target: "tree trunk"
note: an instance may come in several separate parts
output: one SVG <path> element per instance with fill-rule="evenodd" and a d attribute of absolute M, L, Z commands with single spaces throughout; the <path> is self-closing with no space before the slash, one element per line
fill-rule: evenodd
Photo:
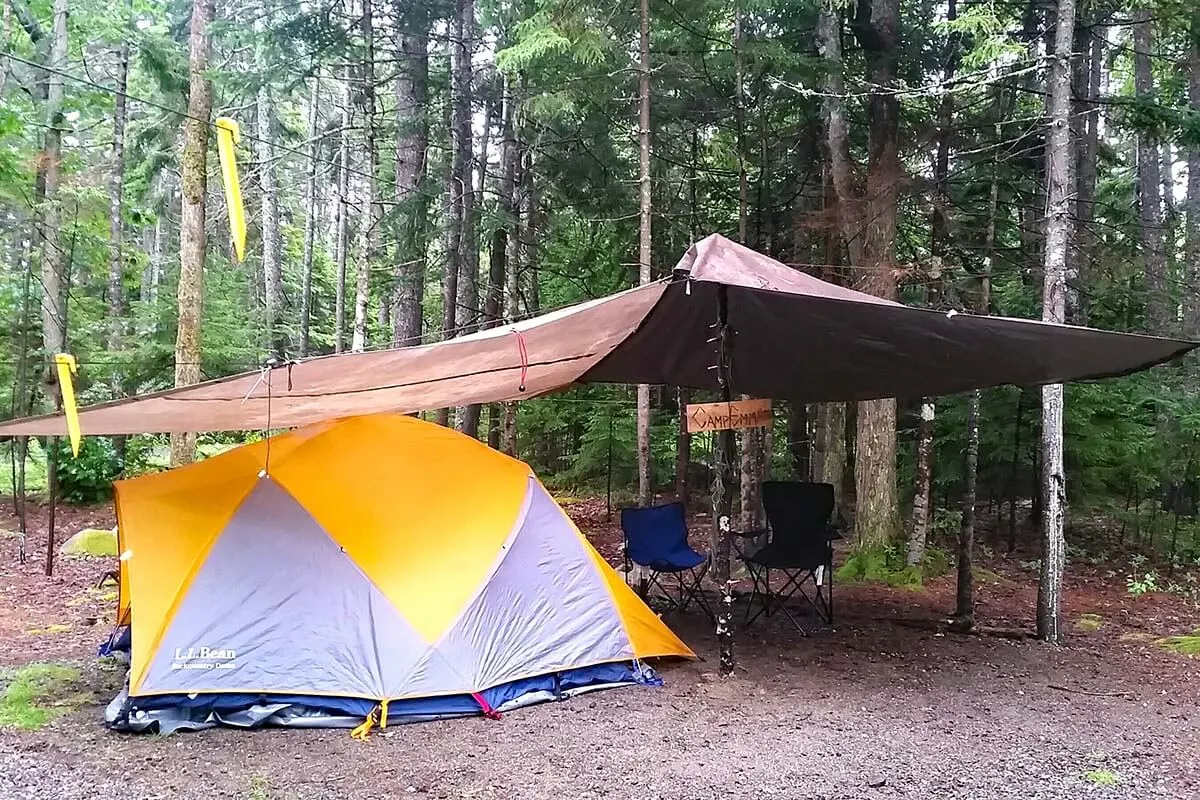
<path fill-rule="evenodd" d="M 1105 38 L 1089 28 L 1084 41 L 1089 44 L 1088 55 L 1083 61 L 1086 70 L 1080 80 L 1083 98 L 1078 104 L 1081 115 L 1078 125 L 1080 135 L 1075 174 L 1076 195 L 1075 204 L 1075 247 L 1071 249 L 1068 257 L 1074 260 L 1075 265 L 1070 271 L 1079 285 L 1087 285 L 1086 274 L 1095 257 L 1096 237 L 1092 228 L 1095 216 L 1095 203 L 1097 184 L 1100 124 L 1100 108 L 1098 101 L 1100 97 Z M 1073 323 L 1086 324 L 1085 306 L 1081 302 L 1076 305 Z"/>
<path fill-rule="evenodd" d="M 650 170 L 651 139 L 650 90 L 651 67 L 650 54 L 650 17 L 648 0 L 640 0 L 639 53 L 639 253 L 639 285 L 651 282 L 652 224 L 652 186 Z M 650 443 L 650 386 L 643 384 L 637 387 L 636 438 L 638 466 L 638 503 L 642 506 L 650 505 L 653 497 L 651 452 Z M 724 574 L 728 574 L 728 562 L 723 566 Z M 719 574 L 723 567 L 718 563 L 717 567 Z"/>
<path fill-rule="evenodd" d="M 1200 330 L 1200 141 L 1194 141 L 1189 145 L 1186 157 L 1188 174 L 1185 213 L 1186 219 L 1185 240 L 1186 287 L 1184 307 L 1185 334 L 1193 338 Z M 1200 20 L 1194 20 L 1190 36 L 1191 41 L 1186 64 L 1189 98 L 1193 109 L 1200 109 Z"/>
<path fill-rule="evenodd" d="M 473 61 L 476 25 L 474 0 L 457 0 L 455 13 L 457 60 L 454 65 L 455 95 L 455 121 L 458 131 L 456 146 L 460 148 L 457 181 L 461 194 L 461 224 L 459 245 L 460 267 L 457 298 L 456 335 L 471 333 L 478 329 L 480 317 L 479 268 L 479 245 L 476 226 L 477 199 L 475 182 L 476 152 L 474 140 L 473 106 L 475 95 Z M 459 409 L 456 418 L 456 429 L 470 436 L 477 437 L 481 407 L 474 405 Z M 490 120 L 486 113 L 482 134 L 485 140 L 490 134 Z"/>
<path fill-rule="evenodd" d="M 809 419 L 809 405 L 792 400 L 788 405 L 787 429 L 788 433 L 787 450 L 790 456 L 798 481 L 813 481 L 813 452 Z"/>
<path fill-rule="evenodd" d="M 515 191 L 518 151 L 514 135 L 515 100 L 509 76 L 504 76 L 503 83 L 501 117 L 500 178 L 499 187 L 498 208 L 502 222 L 493 232 L 489 261 L 488 282 L 484 305 L 484 328 L 493 328 L 502 324 L 506 289 L 506 274 L 513 266 L 510 262 L 516 254 L 510 246 L 518 234 L 518 224 Z M 499 403 L 489 405 L 488 443 L 494 450 L 500 447 L 502 410 Z M 486 161 L 482 171 L 486 172 Z"/>
<path fill-rule="evenodd" d="M 907 564 L 911 567 L 919 567 L 924 561 L 931 515 L 932 463 L 934 440 L 934 426 L 936 407 L 932 401 L 926 400 L 920 406 L 920 419 L 917 435 L 917 445 L 915 487 L 909 531 L 907 555 Z"/>
<path fill-rule="evenodd" d="M 841 507 L 843 499 L 843 476 L 846 470 L 847 452 L 846 430 L 847 426 L 847 406 L 843 403 L 826 403 L 818 405 L 815 417 L 812 473 L 815 481 L 834 485 L 837 505 Z"/>
<path fill-rule="evenodd" d="M 742 47 L 743 43 L 743 19 L 740 7 L 735 2 L 733 36 L 733 56 L 735 73 L 734 100 L 736 147 L 738 171 L 738 230 L 739 244 L 748 245 L 749 199 L 748 173 L 746 152 L 745 87 Z M 739 487 L 740 529 L 744 531 L 762 528 L 761 487 L 761 463 L 763 456 L 763 433 L 761 429 L 743 429 L 738 436 L 740 451 L 740 476 Z M 743 394 L 743 399 L 750 397 Z"/>
<path fill-rule="evenodd" d="M 215 0 L 194 0 L 189 41 L 189 87 L 187 108 L 188 116 L 182 123 L 184 140 L 181 167 L 180 271 L 177 294 L 178 323 L 175 353 L 175 386 L 179 387 L 198 383 L 201 377 L 201 355 L 200 340 L 204 269 L 206 257 L 206 239 L 205 232 L 207 177 L 207 153 L 212 105 L 212 87 L 207 77 L 210 44 L 208 28 L 214 17 Z M 194 461 L 196 434 L 188 433 L 171 435 L 171 466 L 185 464 Z"/>
<path fill-rule="evenodd" d="M 61 152 L 63 129 L 64 86 L 62 73 L 67 67 L 68 43 L 67 35 L 68 0 L 54 0 L 51 40 L 47 63 L 46 94 L 43 112 L 44 135 L 40 166 L 42 181 L 40 224 L 41 236 L 42 291 L 41 311 L 44 357 L 46 361 L 47 392 L 53 394 L 57 385 L 56 371 L 53 366 L 54 355 L 65 351 L 66 327 L 66 271 L 68 267 L 62 227 L 60 188 L 62 172 Z"/>
<path fill-rule="evenodd" d="M 317 220 L 317 165 L 321 150 L 319 140 L 320 72 L 312 77 L 307 113 L 308 119 L 309 160 L 306 169 L 302 270 L 301 305 L 298 355 L 305 359 L 309 354 L 311 345 L 312 289 Z"/>
<path fill-rule="evenodd" d="M 979 427 L 982 393 L 978 389 L 971 394 L 968 409 L 966 455 L 964 469 L 965 488 L 959 537 L 959 550 L 957 563 L 956 618 L 959 629 L 968 630 L 974 627 L 974 591 L 973 546 L 975 537 L 980 431 Z M 986 316 L 990 311 L 991 275 L 995 251 L 996 221 L 998 210 L 998 184 L 996 156 L 994 154 L 991 172 L 988 224 L 985 236 L 985 252 L 975 313 Z M 1018 404 L 1016 428 L 1020 428 L 1020 404 Z M 997 120 L 1001 110 L 999 100 L 996 104 Z"/>
<path fill-rule="evenodd" d="M 857 289 L 889 299 L 898 297 L 892 257 L 896 229 L 898 188 L 904 174 L 898 151 L 899 99 L 890 89 L 895 77 L 899 30 L 898 0 L 863 0 L 852 23 L 856 37 L 865 52 L 872 91 L 867 105 L 870 124 L 869 156 L 864 193 L 856 187 L 850 153 L 848 130 L 843 109 L 842 59 L 839 12 L 824 8 L 819 15 L 818 37 L 821 53 L 828 63 L 825 109 L 828 153 L 842 236 L 860 277 Z M 901 531 L 896 498 L 896 424 L 894 399 L 860 402 L 856 422 L 855 467 L 856 512 L 855 521 L 857 548 L 883 547 Z"/>
<path fill-rule="evenodd" d="M 1069 121 L 1070 111 L 1070 60 L 1073 47 L 1075 0 L 1059 0 L 1054 45 L 1047 83 L 1047 114 L 1049 126 L 1046 151 L 1047 205 L 1043 308 L 1043 321 L 1063 322 L 1065 318 L 1066 292 L 1065 282 L 1066 252 L 1069 244 L 1071 188 L 1069 184 L 1071 150 Z M 1043 549 L 1038 597 L 1037 628 L 1039 638 L 1050 643 L 1062 640 L 1061 599 L 1063 571 L 1065 564 L 1064 519 L 1065 513 L 1065 479 L 1063 459 L 1063 385 L 1056 384 L 1043 387 L 1043 510 L 1042 519 Z"/>
<path fill-rule="evenodd" d="M 1137 173 L 1139 208 L 1140 243 L 1146 283 L 1147 326 L 1151 334 L 1164 335 L 1170 331 L 1170 299 L 1167 287 L 1166 254 L 1164 240 L 1161 195 L 1161 154 L 1157 138 L 1149 130 L 1140 130 L 1137 135 Z M 1133 18 L 1134 80 L 1137 97 L 1146 102 L 1153 102 L 1155 88 L 1151 62 L 1151 51 L 1153 43 L 1152 15 L 1148 7 L 1135 9 Z"/>
<path fill-rule="evenodd" d="M 397 213 L 397 254 L 393 306 L 393 346 L 421 345 L 423 329 L 423 303 L 425 288 L 428 203 L 425 195 L 426 157 L 429 136 L 427 119 L 429 59 L 428 54 L 428 17 L 423 4 L 416 3 L 407 14 L 406 23 L 396 38 L 401 61 L 395 87 L 397 114 L 400 120 L 396 146 L 395 167 L 395 198 Z"/>
<path fill-rule="evenodd" d="M 515 158 L 516 176 L 514 182 L 514 216 L 509 247 L 512 253 L 506 277 L 506 293 L 505 314 L 510 323 L 520 318 L 521 278 L 531 253 L 532 211 L 528 204 L 532 195 L 528 184 L 532 179 L 530 153 L 522 143 Z M 501 450 L 510 456 L 517 457 L 517 406 L 515 402 L 504 403 L 501 437 Z"/>
<path fill-rule="evenodd" d="M 257 139 L 255 143 L 258 153 L 261 208 L 261 229 L 264 290 L 266 350 L 282 362 L 287 346 L 282 320 L 283 289 L 279 226 L 279 204 L 275 168 L 276 155 L 275 151 L 274 112 L 270 83 L 266 78 L 270 68 L 264 42 L 267 10 L 264 6 L 258 26 L 257 66 L 261 82 L 256 95 Z"/>
<path fill-rule="evenodd" d="M 152 323 L 149 329 L 150 333 L 157 333 L 159 329 L 159 294 L 165 257 L 166 241 L 169 225 L 169 220 L 165 218 L 168 212 L 165 206 L 157 216 L 153 233 L 148 266 L 149 270 L 149 280 L 143 288 L 144 297 L 148 301 L 152 319 Z"/>
<path fill-rule="evenodd" d="M 349 244 L 349 230 L 350 152 L 352 144 L 352 67 L 346 65 L 342 82 L 341 117 L 338 163 L 338 190 L 336 217 L 335 256 L 335 316 L 334 353 L 343 353 L 346 345 L 346 299 L 347 267 Z"/>
<path fill-rule="evenodd" d="M 376 150 L 374 38 L 372 4 L 371 0 L 363 0 L 361 24 L 364 50 L 361 76 L 360 99 L 362 106 L 365 161 L 360 223 L 357 252 L 355 304 L 351 352 L 365 351 L 367 343 L 369 282 L 371 266 L 375 253 L 377 215 L 375 193 Z"/>
<path fill-rule="evenodd" d="M 108 310 L 109 318 L 107 346 L 110 351 L 115 352 L 123 349 L 125 329 L 124 255 L 123 248 L 123 214 L 125 131 L 128 111 L 126 93 L 130 53 L 129 41 L 126 36 L 118 50 L 117 55 L 116 84 L 114 95 L 113 136 L 111 157 L 112 163 L 109 185 L 109 247 L 108 270 Z M 112 387 L 115 395 L 120 389 L 119 369 L 113 368 Z"/>

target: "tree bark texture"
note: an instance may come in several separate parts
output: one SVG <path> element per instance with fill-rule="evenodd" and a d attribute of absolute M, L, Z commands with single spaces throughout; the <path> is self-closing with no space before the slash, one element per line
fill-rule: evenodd
<path fill-rule="evenodd" d="M 932 460 L 934 440 L 934 426 L 936 407 L 933 402 L 927 400 L 920 405 L 920 418 L 917 434 L 917 445 L 915 487 L 909 531 L 907 554 L 907 564 L 912 567 L 919 567 L 924 560 L 931 516 Z"/>
<path fill-rule="evenodd" d="M 1105 39 L 1094 30 L 1088 29 L 1083 41 L 1088 44 L 1086 57 L 1082 59 L 1079 81 L 1083 96 L 1077 105 L 1079 136 L 1075 175 L 1076 194 L 1075 205 L 1075 244 L 1068 256 L 1075 264 L 1069 271 L 1079 285 L 1087 285 L 1087 274 L 1095 257 L 1096 237 L 1093 229 L 1097 186 L 1100 122 L 1100 98 Z M 1073 323 L 1086 324 L 1086 310 L 1083 302 L 1075 303 Z"/>
<path fill-rule="evenodd" d="M 54 354 L 66 351 L 66 292 L 67 248 L 62 235 L 62 212 L 60 190 L 62 171 L 62 151 L 64 86 L 62 73 L 67 67 L 68 43 L 68 0 L 54 0 L 51 36 L 46 75 L 46 93 L 43 111 L 44 135 L 39 171 L 42 179 L 41 205 L 39 224 L 41 235 L 42 294 L 41 305 L 43 352 L 46 363 L 45 377 L 49 394 L 54 395 L 57 379 L 53 363 Z"/>
<path fill-rule="evenodd" d="M 312 77 L 307 111 L 309 148 L 306 172 L 302 267 L 301 306 L 298 351 L 301 358 L 308 357 L 311 347 L 312 289 L 317 220 L 317 168 L 321 150 L 319 133 L 320 78 L 319 73 Z"/>
<path fill-rule="evenodd" d="M 210 48 L 209 28 L 214 16 L 215 0 L 194 0 L 189 43 L 189 87 L 187 107 L 188 115 L 183 122 L 183 148 L 181 162 L 180 270 L 177 294 L 178 324 L 175 351 L 175 386 L 179 387 L 198 383 L 201 378 L 201 331 L 204 265 L 206 258 L 206 232 L 207 154 L 212 106 L 212 87 L 207 77 Z M 174 466 L 192 462 L 195 456 L 196 434 L 172 434 L 170 464 Z"/>
<path fill-rule="evenodd" d="M 639 255 L 639 284 L 643 285 L 651 282 L 652 234 L 652 187 L 650 169 L 651 141 L 650 86 L 651 70 L 650 47 L 650 17 L 648 0 L 640 0 L 639 57 Z M 640 384 L 637 389 L 636 431 L 638 470 L 638 501 L 641 506 L 649 506 L 653 497 L 650 433 L 650 386 Z M 726 453 L 726 459 L 732 456 Z"/>
<path fill-rule="evenodd" d="M 899 0 L 861 0 L 851 24 L 857 40 L 865 53 L 870 83 L 881 90 L 872 92 L 868 102 L 870 129 L 865 187 L 861 191 L 850 156 L 849 136 L 843 108 L 841 28 L 839 12 L 825 7 L 818 18 L 818 44 L 828 68 L 825 106 L 827 149 L 840 229 L 852 263 L 859 275 L 856 289 L 889 299 L 898 298 L 892 256 L 896 229 L 898 190 L 905 173 L 899 157 L 898 134 L 900 108 L 898 97 L 888 89 L 895 80 L 899 37 Z M 883 546 L 901 531 L 896 498 L 896 430 L 894 399 L 860 402 L 856 422 L 855 465 L 856 508 L 855 515 L 856 542 L 859 548 Z"/>
<path fill-rule="evenodd" d="M 1171 327 L 1171 306 L 1167 283 L 1167 272 L 1161 188 L 1161 155 L 1158 137 L 1150 130 L 1140 130 L 1137 135 L 1137 172 L 1139 215 L 1139 234 L 1146 285 L 1147 325 L 1151 334 L 1166 335 Z M 1151 54 L 1154 41 L 1151 10 L 1144 6 L 1134 10 L 1133 21 L 1134 75 L 1135 91 L 1138 99 L 1149 102 L 1153 100 L 1155 90 L 1151 59 Z"/>
<path fill-rule="evenodd" d="M 126 94 L 130 54 L 129 40 L 126 36 L 117 51 L 116 83 L 114 95 L 112 161 L 109 183 L 109 243 L 108 266 L 108 308 L 109 318 L 107 346 L 110 351 L 120 351 L 124 346 L 125 331 L 124 322 L 125 314 L 123 224 L 123 207 L 125 164 L 125 131 L 128 111 Z M 113 392 L 119 391 L 119 371 L 113 369 Z"/>
<path fill-rule="evenodd" d="M 1187 276 L 1184 310 L 1185 334 L 1194 337 L 1200 330 L 1200 142 L 1193 142 L 1189 148 L 1186 156 L 1188 177 L 1186 194 L 1184 247 Z M 1193 27 L 1190 33 L 1191 42 L 1186 63 L 1189 101 L 1193 109 L 1200 109 L 1200 18 L 1194 18 Z"/>
<path fill-rule="evenodd" d="M 1066 307 L 1066 252 L 1069 244 L 1071 200 L 1070 172 L 1071 152 L 1069 119 L 1070 111 L 1070 62 L 1073 45 L 1075 0 L 1059 0 L 1053 55 L 1049 63 L 1046 107 L 1049 128 L 1046 149 L 1047 207 L 1045 253 L 1043 276 L 1043 321 L 1064 322 Z M 1039 638 L 1048 642 L 1060 642 L 1063 636 L 1061 612 L 1063 571 L 1065 564 L 1064 520 L 1065 514 L 1065 476 L 1063 458 L 1063 420 L 1064 392 L 1061 383 L 1042 387 L 1042 425 L 1043 495 L 1042 531 L 1043 547 L 1038 595 L 1037 630 Z"/>
<path fill-rule="evenodd" d="M 352 67 L 347 65 L 343 73 L 341 104 L 341 128 L 338 155 L 337 198 L 335 244 L 335 318 L 334 347 L 335 353 L 344 352 L 346 345 L 346 306 L 347 268 L 349 244 L 350 181 L 353 113 L 352 108 Z"/>
<path fill-rule="evenodd" d="M 256 93 L 256 148 L 258 152 L 261 210 L 262 261 L 264 284 L 266 349 L 280 361 L 288 348 L 282 320 L 283 296 L 282 263 L 280 248 L 279 217 L 279 200 L 275 169 L 276 162 L 273 103 L 270 83 L 266 78 L 270 68 L 265 47 L 260 38 L 257 57 L 261 83 Z M 259 37 L 266 36 L 265 21 L 260 24 Z"/>
<path fill-rule="evenodd" d="M 376 167 L 375 93 L 374 36 L 372 1 L 364 0 L 361 24 L 364 52 L 361 73 L 360 99 L 363 115 L 363 142 L 365 158 L 361 210 L 356 263 L 356 281 L 353 330 L 351 344 L 351 352 L 360 352 L 366 349 L 368 329 L 368 305 L 371 267 L 375 253 L 377 219 L 375 175 Z"/>
<path fill-rule="evenodd" d="M 427 116 L 429 63 L 428 48 L 428 16 L 419 2 L 409 11 L 397 36 L 397 48 L 401 57 L 395 88 L 396 105 L 399 122 L 395 158 L 395 197 L 397 216 L 397 260 L 394 277 L 393 322 L 393 346 L 410 346 L 422 343 L 423 325 L 422 305 L 425 292 L 428 201 L 425 190 L 429 133 Z"/>

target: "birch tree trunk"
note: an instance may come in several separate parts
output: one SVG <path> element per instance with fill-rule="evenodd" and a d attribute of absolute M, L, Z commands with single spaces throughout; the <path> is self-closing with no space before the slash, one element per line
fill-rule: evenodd
<path fill-rule="evenodd" d="M 735 76 L 734 99 L 736 150 L 738 169 L 738 242 L 748 246 L 749 188 L 746 152 L 745 93 L 745 72 L 743 58 L 743 15 L 740 6 L 735 2 L 733 33 L 733 54 Z M 761 461 L 763 457 L 763 433 L 761 429 L 743 429 L 738 435 L 740 450 L 740 472 L 739 491 L 740 529 L 744 531 L 762 528 L 762 512 L 760 490 Z"/>
<path fill-rule="evenodd" d="M 360 97 L 363 115 L 365 162 L 359 233 L 358 237 L 354 318 L 351 352 L 361 352 L 366 348 L 367 340 L 369 284 L 371 266 L 375 252 L 377 215 L 375 193 L 376 150 L 374 36 L 371 0 L 364 0 L 362 7 L 361 29 L 363 38 L 364 56 L 361 71 Z"/>
<path fill-rule="evenodd" d="M 1075 17 L 1075 0 L 1059 0 L 1054 40 L 1054 51 L 1049 63 L 1046 109 L 1049 127 L 1046 148 L 1047 206 L 1045 253 L 1043 276 L 1043 320 L 1062 323 L 1065 318 L 1066 294 L 1066 255 L 1071 224 L 1070 147 L 1070 69 Z M 1037 632 L 1042 641 L 1059 642 L 1063 637 L 1061 613 L 1063 571 L 1065 564 L 1064 520 L 1065 514 L 1065 476 L 1063 458 L 1063 424 L 1064 392 L 1061 383 L 1043 387 L 1042 407 L 1043 495 L 1042 531 L 1043 547 L 1038 595 Z"/>
<path fill-rule="evenodd" d="M 175 353 L 175 386 L 179 387 L 198 383 L 201 377 L 201 355 L 200 340 L 204 269 L 206 257 L 206 233 L 207 153 L 212 105 L 212 87 L 207 77 L 210 44 L 208 28 L 214 17 L 215 0 L 194 0 L 189 41 L 189 68 L 188 117 L 183 120 L 183 149 L 181 163 L 180 271 L 177 294 L 178 323 Z M 188 433 L 171 435 L 171 466 L 194 461 L 196 434 Z"/>
<path fill-rule="evenodd" d="M 1170 325 L 1170 301 L 1168 291 L 1161 194 L 1161 154 L 1157 138 L 1149 130 L 1140 130 L 1137 136 L 1137 181 L 1138 185 L 1140 241 L 1147 290 L 1146 307 L 1149 332 L 1158 335 L 1167 335 Z M 1155 89 L 1151 61 L 1151 51 L 1153 40 L 1152 17 L 1149 7 L 1140 7 L 1133 12 L 1134 77 L 1135 89 L 1138 98 L 1152 103 Z"/>
<path fill-rule="evenodd" d="M 346 305 L 347 261 L 349 245 L 349 208 L 351 128 L 353 123 L 351 90 L 352 68 L 347 66 L 343 74 L 341 105 L 341 127 L 338 160 L 338 178 L 335 243 L 335 320 L 334 347 L 335 353 L 343 352 L 346 345 Z"/>
<path fill-rule="evenodd" d="M 910 523 L 906 563 L 910 567 L 920 567 L 925 557 L 931 512 L 932 463 L 934 440 L 934 426 L 936 407 L 932 401 L 927 400 L 921 403 L 919 424 L 917 433 L 916 482 Z"/>
<path fill-rule="evenodd" d="M 306 170 L 302 271 L 301 305 L 298 355 L 302 358 L 309 356 L 312 314 L 312 289 L 317 220 L 317 165 L 321 150 L 319 138 L 320 76 L 319 72 L 312 77 L 307 111 L 308 119 L 309 158 Z"/>
<path fill-rule="evenodd" d="M 402 59 L 395 86 L 396 105 L 399 122 L 395 160 L 395 198 L 397 213 L 397 263 L 395 267 L 392 329 L 394 346 L 418 345 L 422 342 L 423 324 L 422 304 L 425 290 L 428 203 L 425 195 L 426 153 L 428 146 L 428 122 L 426 116 L 428 97 L 428 18 L 423 4 L 416 3 L 408 14 L 398 35 L 397 48 Z"/>
<path fill-rule="evenodd" d="M 639 43 L 639 217 L 639 285 L 645 285 L 651 281 L 652 208 L 652 187 L 650 171 L 651 138 L 650 133 L 650 85 L 651 71 L 650 48 L 650 17 L 648 0 L 640 0 Z M 638 467 L 638 504 L 644 507 L 650 505 L 653 497 L 651 452 L 650 445 L 650 386 L 641 383 L 637 388 L 636 432 Z M 722 575 L 728 573 L 728 564 L 716 564 L 717 573 Z"/>

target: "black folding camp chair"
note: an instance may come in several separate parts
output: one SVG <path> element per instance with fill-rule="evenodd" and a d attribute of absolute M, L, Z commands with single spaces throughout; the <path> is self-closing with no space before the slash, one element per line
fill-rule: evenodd
<path fill-rule="evenodd" d="M 782 611 L 803 635 L 808 634 L 789 607 L 789 602 L 798 595 L 814 609 L 819 619 L 830 625 L 833 620 L 832 574 L 832 540 L 841 537 L 832 523 L 835 504 L 834 488 L 831 484 L 773 481 L 762 483 L 763 505 L 768 525 L 768 542 L 756 551 L 741 556 L 753 581 L 753 587 L 744 624 L 749 625 L 760 616 Z M 772 571 L 784 573 L 783 584 L 777 587 L 771 585 Z M 762 600 L 758 610 L 754 611 L 755 598 Z M 743 538 L 762 532 L 745 532 Z M 806 588 L 811 581 L 812 592 Z"/>
<path fill-rule="evenodd" d="M 645 569 L 645 584 L 639 589 L 643 599 L 648 599 L 650 587 L 655 587 L 678 611 L 685 611 L 694 600 L 711 617 L 712 613 L 701 590 L 701 582 L 710 564 L 709 556 L 697 552 L 690 547 L 684 505 L 677 502 L 646 508 L 625 508 L 621 510 L 621 524 L 625 538 L 626 573 L 631 561 Z M 663 584 L 668 575 L 673 577 L 674 591 Z"/>

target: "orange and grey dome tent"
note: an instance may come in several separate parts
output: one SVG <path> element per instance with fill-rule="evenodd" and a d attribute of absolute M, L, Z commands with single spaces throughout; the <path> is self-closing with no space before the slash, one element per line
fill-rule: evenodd
<path fill-rule="evenodd" d="M 123 574 L 119 616 L 130 626 L 130 683 L 108 710 L 113 727 L 163 731 L 226 724 L 344 725 L 493 712 L 608 685 L 657 681 L 642 659 L 693 655 L 595 551 L 526 465 L 450 429 L 398 414 L 378 414 L 315 424 L 181 468 L 115 484 Z"/>

